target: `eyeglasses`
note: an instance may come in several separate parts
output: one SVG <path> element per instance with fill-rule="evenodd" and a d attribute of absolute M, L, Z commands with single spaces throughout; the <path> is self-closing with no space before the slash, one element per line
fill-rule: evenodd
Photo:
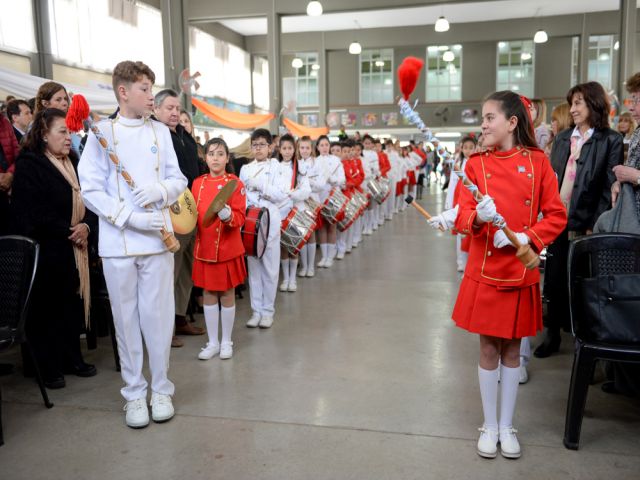
<path fill-rule="evenodd" d="M 264 148 L 269 146 L 269 144 L 265 143 L 252 143 L 251 146 L 252 149 L 259 149 Z"/>
<path fill-rule="evenodd" d="M 640 103 L 640 97 L 632 96 L 628 99 L 632 105 L 636 105 Z"/>

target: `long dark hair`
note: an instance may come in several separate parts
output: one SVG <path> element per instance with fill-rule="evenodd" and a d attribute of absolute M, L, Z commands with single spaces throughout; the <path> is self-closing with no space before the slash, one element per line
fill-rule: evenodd
<path fill-rule="evenodd" d="M 66 119 L 66 115 L 64 111 L 54 108 L 46 108 L 48 109 L 41 110 L 35 115 L 30 129 L 23 139 L 21 145 L 24 150 L 36 153 L 43 154 L 47 145 L 44 140 L 45 133 L 49 131 L 54 121 L 58 118 Z"/>
<path fill-rule="evenodd" d="M 320 156 L 319 150 L 318 147 L 319 143 L 323 140 L 326 140 L 329 144 L 331 147 L 331 141 L 330 141 L 328 136 L 326 135 L 322 135 L 320 136 L 319 136 L 315 143 L 315 155 L 316 157 Z"/>
<path fill-rule="evenodd" d="M 293 136 L 287 133 L 281 136 L 278 143 L 279 149 L 278 160 L 282 163 L 283 159 L 281 151 L 282 144 L 286 142 L 290 143 L 293 147 L 294 151 L 293 156 L 291 160 L 292 162 L 294 181 L 294 186 L 298 186 L 298 168 L 299 168 L 297 156 L 297 149 L 296 142 Z"/>
<path fill-rule="evenodd" d="M 228 158 L 228 161 L 225 166 L 225 172 L 227 173 L 234 174 L 235 172 L 232 164 L 228 146 L 225 141 L 221 138 L 211 138 L 205 145 L 204 149 L 205 159 L 206 164 L 206 157 L 210 147 L 212 146 L 216 147 L 221 146 L 225 151 Z"/>
<path fill-rule="evenodd" d="M 517 125 L 513 132 L 514 140 L 514 144 L 525 147 L 538 148 L 533 131 L 533 127 L 531 122 L 531 118 L 522 101 L 519 95 L 511 91 L 499 91 L 492 94 L 485 98 L 484 103 L 488 101 L 497 101 L 500 105 L 500 109 L 504 114 L 507 119 L 515 116 L 517 119 Z"/>
<path fill-rule="evenodd" d="M 571 106 L 574 94 L 582 94 L 582 95 L 589 111 L 588 123 L 595 129 L 600 129 L 609 128 L 609 121 L 610 103 L 607 95 L 603 87 L 600 83 L 594 81 L 576 85 L 569 90 L 566 98 L 569 106 Z M 573 128 L 575 125 L 572 118 L 571 125 Z"/>

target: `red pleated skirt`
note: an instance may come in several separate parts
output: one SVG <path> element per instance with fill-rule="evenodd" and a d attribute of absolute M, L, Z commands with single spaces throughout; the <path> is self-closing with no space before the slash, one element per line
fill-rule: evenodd
<path fill-rule="evenodd" d="M 538 331 L 542 330 L 542 303 L 539 283 L 520 288 L 502 288 L 478 282 L 465 275 L 462 280 L 452 317 L 457 326 L 473 333 L 509 339 L 521 338 L 536 335 Z"/>
<path fill-rule="evenodd" d="M 194 259 L 192 275 L 193 282 L 195 286 L 211 291 L 225 291 L 244 283 L 247 273 L 243 254 L 232 259 L 221 262 L 206 262 L 198 259 Z"/>
<path fill-rule="evenodd" d="M 403 195 L 404 191 L 404 188 L 406 184 L 406 179 L 404 179 L 396 183 L 396 196 L 400 196 Z"/>
<path fill-rule="evenodd" d="M 323 216 L 321 212 L 318 212 L 316 219 L 316 222 L 315 231 L 317 231 L 323 228 L 325 224 L 326 223 L 327 223 Z"/>
<path fill-rule="evenodd" d="M 415 172 L 414 170 L 411 170 L 407 172 L 408 178 L 408 182 L 410 186 L 416 185 L 417 183 Z"/>

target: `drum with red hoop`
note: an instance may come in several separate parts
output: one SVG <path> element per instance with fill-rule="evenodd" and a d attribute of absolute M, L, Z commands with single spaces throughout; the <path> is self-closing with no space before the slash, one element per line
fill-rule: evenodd
<path fill-rule="evenodd" d="M 338 187 L 334 187 L 325 201 L 322 207 L 322 211 L 321 211 L 323 218 L 331 224 L 335 224 L 344 218 L 347 204 L 349 200 Z"/>
<path fill-rule="evenodd" d="M 294 207 L 283 221 L 281 225 L 281 245 L 287 249 L 289 253 L 294 254 L 299 253 L 314 232 L 315 226 L 315 220 L 308 211 Z"/>
<path fill-rule="evenodd" d="M 349 228 L 355 221 L 358 217 L 361 211 L 361 203 L 355 195 L 352 195 L 349 199 L 345 210 L 345 214 L 343 219 L 337 222 L 337 227 L 339 231 L 343 232 Z"/>
<path fill-rule="evenodd" d="M 245 222 L 241 231 L 242 241 L 247 255 L 262 258 L 267 246 L 267 240 L 269 236 L 270 221 L 270 217 L 268 209 L 264 207 L 256 207 L 252 206 L 247 208 Z"/>

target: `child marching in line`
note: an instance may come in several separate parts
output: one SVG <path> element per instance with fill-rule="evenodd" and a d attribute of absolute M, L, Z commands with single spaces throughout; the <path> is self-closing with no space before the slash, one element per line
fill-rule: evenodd
<path fill-rule="evenodd" d="M 380 170 L 378 156 L 374 149 L 374 144 L 373 139 L 369 134 L 365 134 L 363 138 L 363 145 L 364 149 L 362 153 L 363 157 L 363 163 L 365 170 L 365 183 L 369 180 L 377 179 L 380 175 Z M 373 231 L 378 230 L 379 206 L 372 198 L 369 205 L 365 213 L 365 224 L 363 234 L 368 235 L 372 235 Z"/>
<path fill-rule="evenodd" d="M 279 141 L 279 154 L 281 165 L 281 174 L 283 183 L 288 192 L 288 197 L 281 205 L 280 212 L 283 223 L 293 208 L 305 209 L 304 201 L 311 195 L 311 189 L 306 176 L 305 167 L 300 165 L 295 154 L 296 147 L 294 138 L 289 134 L 284 134 Z M 283 279 L 279 290 L 283 292 L 293 292 L 297 291 L 296 275 L 298 263 L 298 255 L 290 253 L 285 247 L 281 245 L 281 263 Z"/>
<path fill-rule="evenodd" d="M 358 176 L 361 180 L 359 186 L 357 187 L 359 191 L 369 197 L 361 184 L 364 183 L 366 175 L 362 156 L 363 146 L 361 142 L 354 142 L 352 149 L 352 159 Z M 362 236 L 365 224 L 366 209 L 365 212 L 359 216 L 353 226 L 354 230 L 352 248 L 356 248 L 362 240 Z"/>
<path fill-rule="evenodd" d="M 380 176 L 391 184 L 389 177 L 391 166 L 390 160 L 387 154 L 383 149 L 380 139 L 376 138 L 374 141 L 374 150 L 376 151 L 378 158 L 380 172 Z M 391 216 L 387 214 L 388 208 L 393 195 L 389 195 L 379 207 L 379 216 L 377 220 L 379 225 L 383 225 L 385 220 L 391 220 Z"/>
<path fill-rule="evenodd" d="M 351 159 L 351 152 L 352 148 L 349 142 L 354 143 L 348 140 L 340 144 L 340 156 L 345 176 L 345 185 L 342 192 L 349 198 L 353 196 L 355 189 L 359 184 L 357 167 L 355 163 L 355 159 Z M 337 248 L 336 260 L 342 260 L 346 253 L 351 253 L 353 242 L 354 223 L 344 231 L 338 231 L 336 244 Z"/>
<path fill-rule="evenodd" d="M 270 157 L 270 146 L 273 138 L 267 129 L 257 129 L 251 135 L 251 147 L 255 160 L 243 166 L 240 173 L 240 179 L 247 188 L 247 202 L 248 206 L 268 209 L 270 218 L 269 234 L 265 251 L 261 259 L 251 255 L 247 257 L 248 267 L 251 305 L 253 313 L 245 326 L 251 328 L 270 328 L 274 322 L 275 300 L 278 285 L 280 252 L 280 235 L 281 219 L 278 205 L 288 198 L 288 189 L 282 184 L 280 172 L 281 168 L 278 160 Z"/>
<path fill-rule="evenodd" d="M 298 145 L 299 167 L 305 170 L 311 191 L 309 198 L 320 205 L 320 195 L 326 181 L 324 172 L 312 155 L 313 149 L 311 138 L 307 136 L 303 136 L 298 141 Z M 323 218 L 319 212 L 316 219 L 316 231 L 313 232 L 308 242 L 301 250 L 299 255 L 301 267 L 298 273 L 298 277 L 314 277 L 315 273 L 316 241 L 316 232 L 322 224 Z"/>
<path fill-rule="evenodd" d="M 205 212 L 222 187 L 232 180 L 239 180 L 232 172 L 232 168 L 229 162 L 229 152 L 227 144 L 220 138 L 215 138 L 208 141 L 205 147 L 205 160 L 210 172 L 194 180 L 192 191 L 195 198 L 198 215 L 197 229 L 194 247 L 194 260 L 192 277 L 195 286 L 202 288 L 204 301 L 203 309 L 209 340 L 198 355 L 199 360 L 209 360 L 219 353 L 220 359 L 230 359 L 233 354 L 233 343 L 231 338 L 235 317 L 235 287 L 244 283 L 246 276 L 244 257 L 244 248 L 241 236 L 241 229 L 244 224 L 246 207 L 246 192 L 243 184 L 239 181 L 231 197 L 212 224 L 206 228 L 203 224 Z M 218 337 L 219 323 L 222 327 L 222 337 L 220 342 Z"/>
<path fill-rule="evenodd" d="M 567 216 L 558 193 L 557 179 L 547 157 L 537 148 L 529 116 L 517 94 L 508 91 L 491 94 L 484 102 L 482 112 L 482 129 L 485 145 L 491 150 L 471 155 L 466 167 L 466 175 L 485 197 L 478 204 L 468 189 L 461 190 L 455 229 L 471 236 L 469 258 L 452 316 L 457 326 L 480 335 L 480 358 L 478 370 L 484 420 L 477 446 L 477 453 L 484 458 L 496 458 L 498 442 L 504 458 L 520 458 L 521 450 L 512 421 L 515 409 L 519 379 L 520 338 L 535 335 L 542 327 L 542 309 L 538 269 L 527 270 L 515 255 L 516 250 L 503 231 L 495 226 L 501 224 L 497 211 L 516 234 L 519 244 L 530 245 L 538 253 L 557 237 L 566 226 Z M 500 416 L 497 415 L 499 377 L 500 381 Z M 538 221 L 540 212 L 544 217 Z"/>
<path fill-rule="evenodd" d="M 323 170 L 325 181 L 324 185 L 319 194 L 320 203 L 323 204 L 329 196 L 333 188 L 343 186 L 345 182 L 344 168 L 339 158 L 330 154 L 330 141 L 326 135 L 321 135 L 316 142 L 316 150 L 317 155 L 315 161 Z M 320 245 L 322 257 L 317 267 L 330 268 L 337 253 L 336 243 L 337 239 L 337 229 L 336 225 L 324 220 L 318 230 L 318 238 Z"/>

